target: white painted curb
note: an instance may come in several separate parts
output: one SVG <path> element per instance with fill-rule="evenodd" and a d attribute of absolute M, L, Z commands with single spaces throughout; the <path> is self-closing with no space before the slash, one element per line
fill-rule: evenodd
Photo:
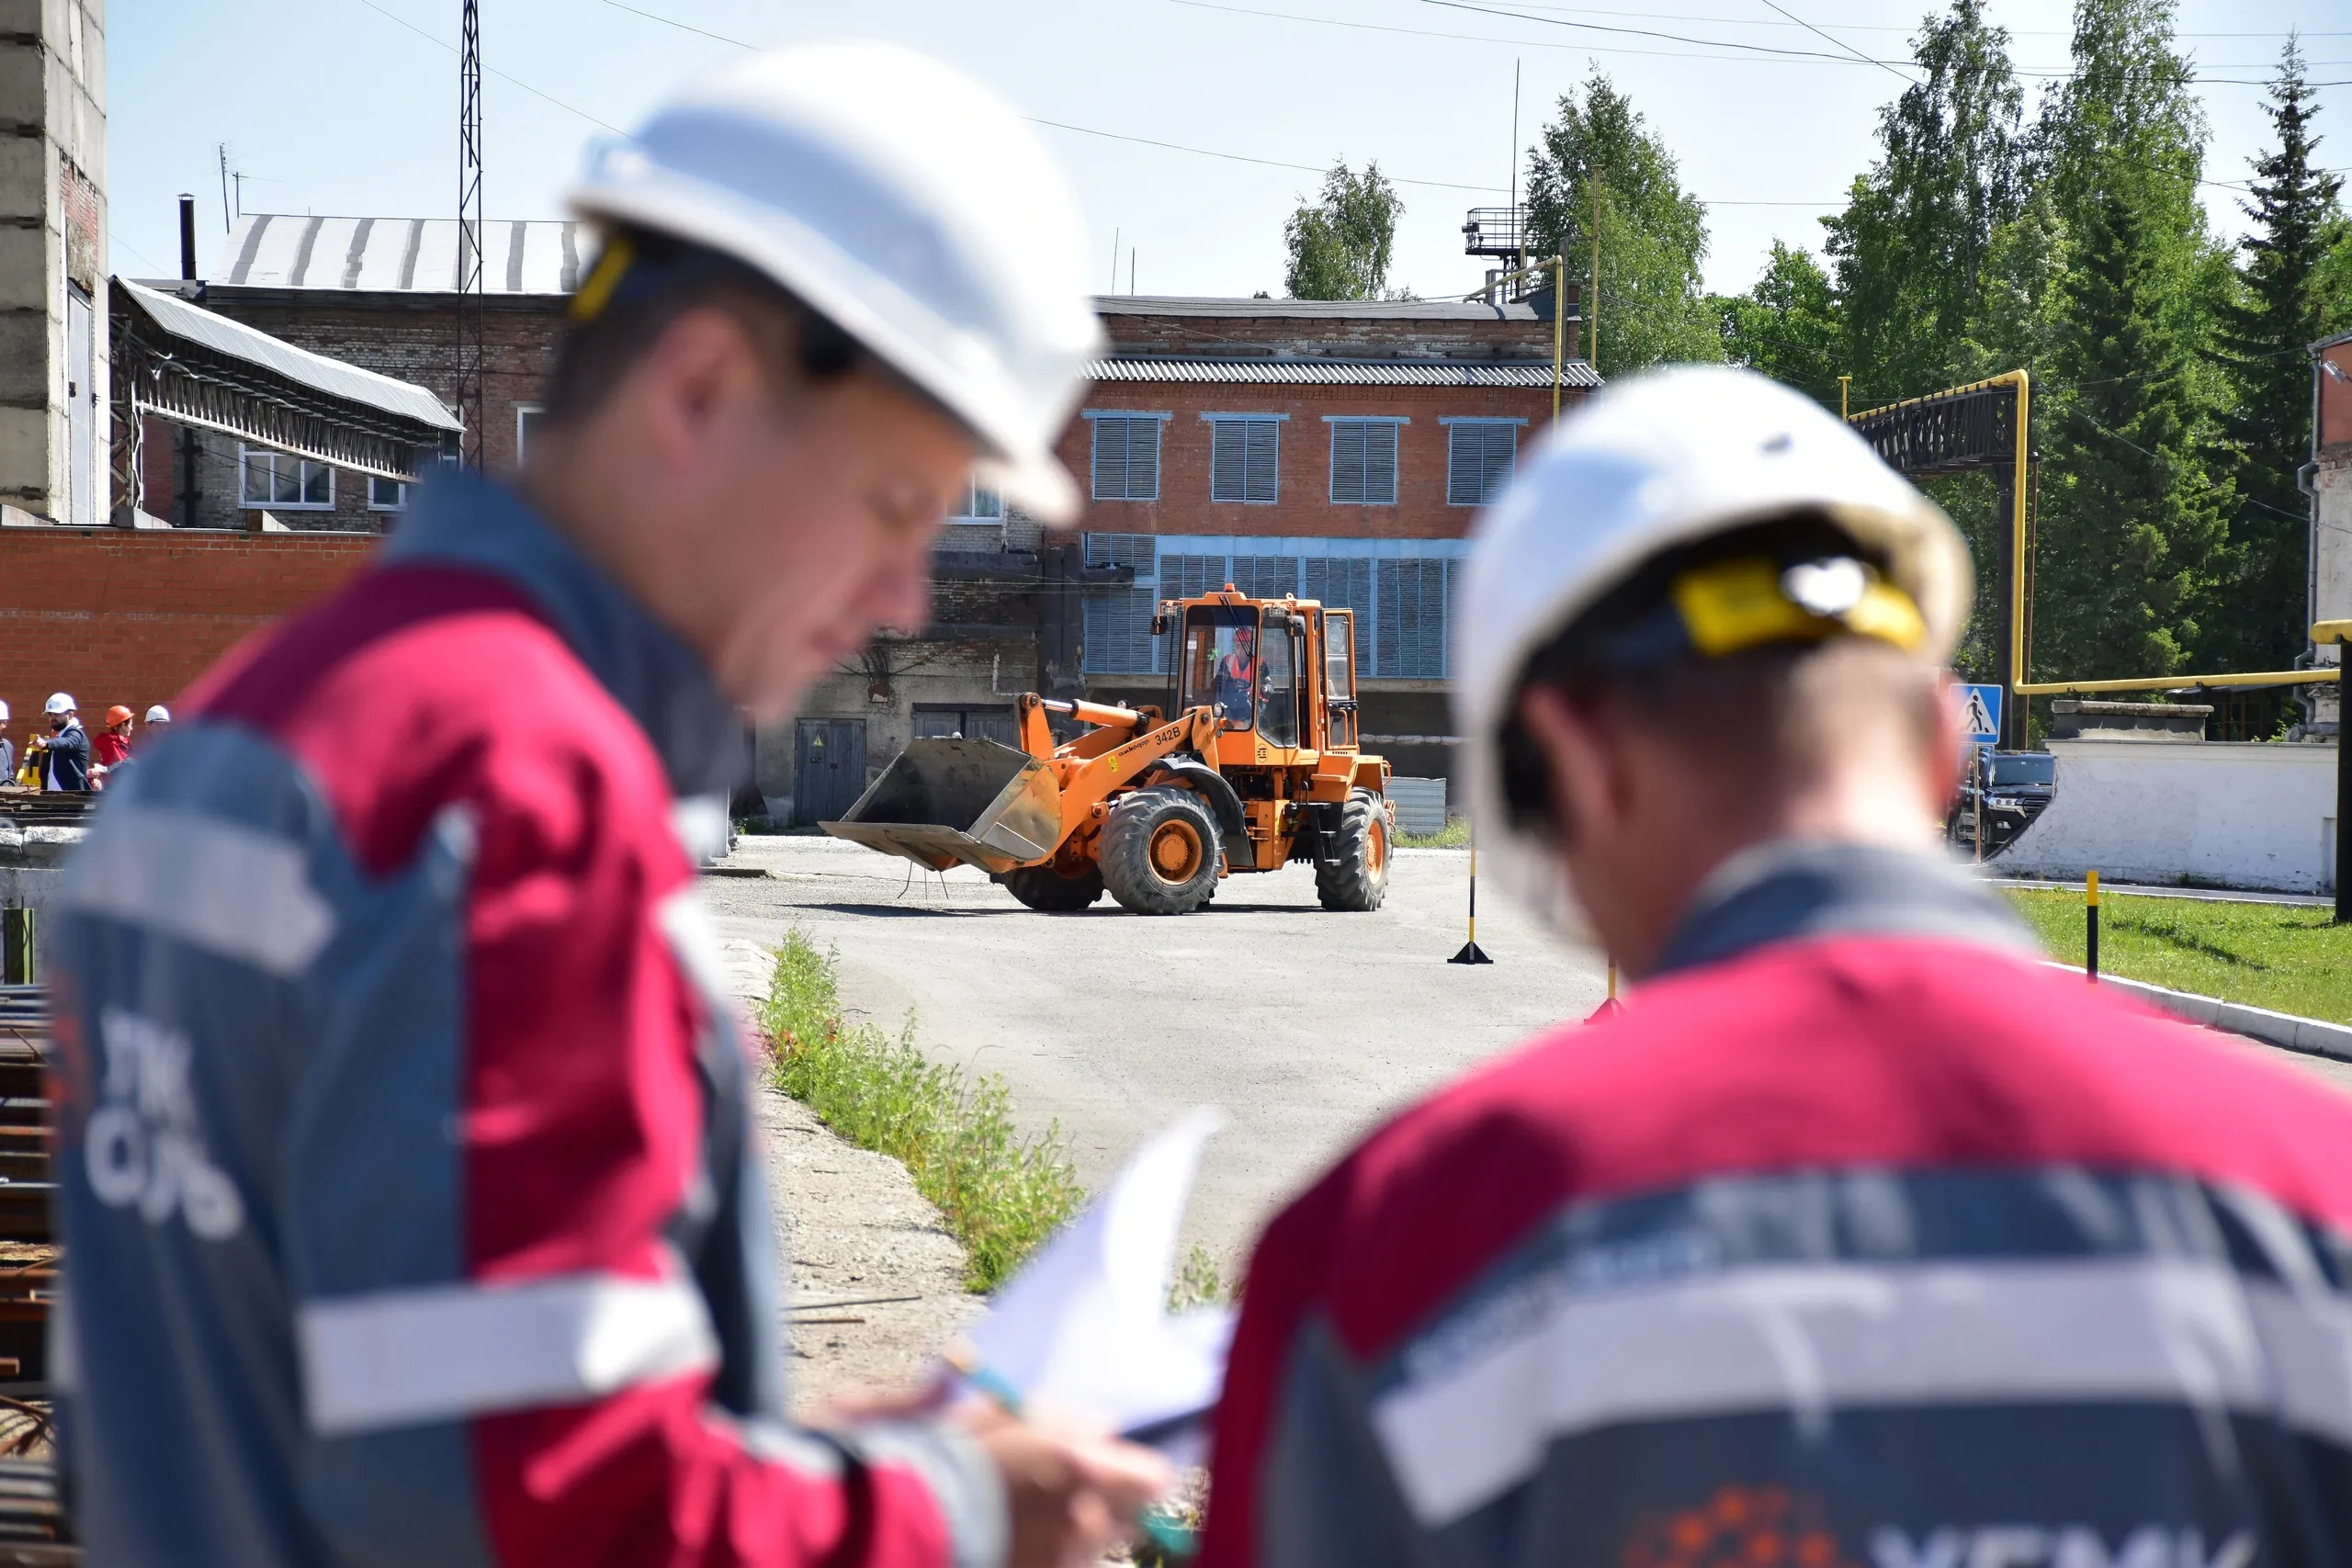
<path fill-rule="evenodd" d="M 2251 1038 L 2286 1048 L 2352 1060 L 2352 1027 L 2245 1005 L 2103 974 L 2098 983 L 2115 987 L 2183 1021 Z M 2052 966 L 2080 975 L 2080 966 L 2052 963 Z"/>

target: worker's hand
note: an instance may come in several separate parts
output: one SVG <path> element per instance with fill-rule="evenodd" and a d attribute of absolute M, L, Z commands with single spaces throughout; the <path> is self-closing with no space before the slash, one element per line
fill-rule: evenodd
<path fill-rule="evenodd" d="M 1081 1568 L 1129 1536 L 1141 1508 L 1169 1491 L 1175 1478 L 1170 1464 L 1155 1452 L 1124 1441 L 1012 1417 L 994 1405 L 975 1402 L 957 1407 L 956 1417 L 987 1451 L 1005 1481 L 1011 1536 L 1009 1568 Z"/>

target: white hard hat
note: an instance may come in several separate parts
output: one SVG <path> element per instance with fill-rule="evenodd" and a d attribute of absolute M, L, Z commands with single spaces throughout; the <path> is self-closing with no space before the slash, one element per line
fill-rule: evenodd
<path fill-rule="evenodd" d="M 0 700 L 0 722 L 6 722 L 11 716 L 9 706 L 5 700 Z"/>
<path fill-rule="evenodd" d="M 768 275 L 942 405 L 971 432 L 985 452 L 982 479 L 1032 514 L 1055 522 L 1076 516 L 1080 493 L 1053 452 L 1080 392 L 1079 372 L 1103 342 L 1085 283 L 1086 229 L 1071 187 L 1034 133 L 1007 104 L 950 67 L 899 46 L 847 40 L 762 52 L 712 73 L 655 113 L 632 140 L 600 149 L 568 200 L 579 215 L 671 233 L 730 255 Z"/>
<path fill-rule="evenodd" d="M 172 716 L 167 707 L 162 705 L 153 705 L 144 714 L 144 723 L 172 723 Z"/>
<path fill-rule="evenodd" d="M 77 705 L 69 694 L 60 692 L 51 694 L 45 705 L 45 714 L 50 715 L 68 714 L 77 711 Z"/>
<path fill-rule="evenodd" d="M 1822 513 L 1885 562 L 1891 581 L 1915 603 L 1927 632 L 1923 652 L 1939 663 L 1949 659 L 1971 608 L 1973 576 L 1965 542 L 1943 513 L 1836 417 L 1804 396 L 1750 370 L 1689 366 L 1635 377 L 1601 393 L 1543 440 L 1475 529 L 1467 573 L 1453 618 L 1453 698 L 1465 747 L 1474 820 L 1507 887 L 1563 925 L 1575 922 L 1565 877 L 1549 843 L 1513 827 L 1503 804 L 1500 738 L 1529 660 L 1650 558 L 1671 547 L 1791 513 Z"/>

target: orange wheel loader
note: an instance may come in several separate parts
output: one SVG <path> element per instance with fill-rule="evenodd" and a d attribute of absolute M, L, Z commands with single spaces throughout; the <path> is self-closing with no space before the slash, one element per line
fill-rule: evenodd
<path fill-rule="evenodd" d="M 1359 751 L 1351 613 L 1304 599 L 1249 599 L 1228 583 L 1220 592 L 1162 603 L 1152 626 L 1171 680 L 1167 710 L 1023 697 L 1018 698 L 1019 749 L 983 739 L 918 739 L 895 759 L 841 820 L 820 824 L 827 832 L 940 871 L 960 863 L 981 868 L 1031 909 L 1063 913 L 1090 908 L 1106 889 L 1124 908 L 1143 914 L 1186 914 L 1210 902 L 1220 877 L 1311 861 L 1325 909 L 1369 912 L 1385 900 L 1394 826 L 1385 760 Z M 1089 728 L 1066 743 L 1055 742 L 1049 714 Z"/>

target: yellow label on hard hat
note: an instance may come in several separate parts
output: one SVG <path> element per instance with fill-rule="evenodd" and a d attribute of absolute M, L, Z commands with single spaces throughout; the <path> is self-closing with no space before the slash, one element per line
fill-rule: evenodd
<path fill-rule="evenodd" d="M 1783 569 L 1768 558 L 1746 558 L 1694 569 L 1676 578 L 1669 591 L 1694 649 L 1705 657 L 1720 657 L 1774 642 L 1822 639 L 1843 632 L 1873 637 L 1909 651 L 1918 651 L 1928 639 L 1924 621 L 1912 599 L 1871 572 L 1851 605 L 1836 614 L 1819 614 L 1790 598 Z"/>
<path fill-rule="evenodd" d="M 616 233 L 605 245 L 590 275 L 575 293 L 567 311 L 573 322 L 588 322 L 602 313 L 633 260 L 633 249 L 625 238 Z"/>

